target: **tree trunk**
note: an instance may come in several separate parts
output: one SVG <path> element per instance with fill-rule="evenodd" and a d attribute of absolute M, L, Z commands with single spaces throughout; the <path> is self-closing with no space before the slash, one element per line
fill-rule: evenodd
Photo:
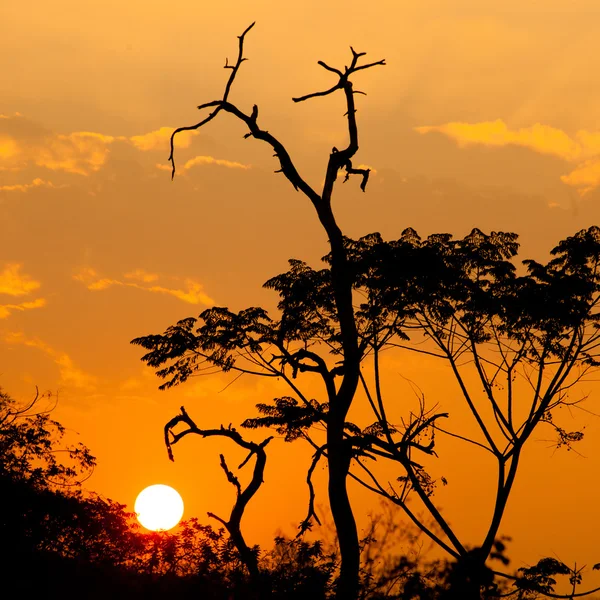
<path fill-rule="evenodd" d="M 348 495 L 347 482 L 351 459 L 351 448 L 347 446 L 344 440 L 344 424 L 358 384 L 360 364 L 358 345 L 358 338 L 352 302 L 352 282 L 349 272 L 347 258 L 341 233 L 331 214 L 331 221 L 334 226 L 327 227 L 332 253 L 331 271 L 333 288 L 341 331 L 344 362 L 344 376 L 336 397 L 330 400 L 330 410 L 327 431 L 327 446 L 329 469 L 328 496 L 339 542 L 341 557 L 341 569 L 336 596 L 337 600 L 357 600 L 359 589 L 360 549 L 356 524 Z"/>
<path fill-rule="evenodd" d="M 357 528 L 348 495 L 347 484 L 347 477 L 350 465 L 350 455 L 346 448 L 342 437 L 343 425 L 329 423 L 328 431 L 328 458 L 329 468 L 328 495 L 341 553 L 341 568 L 336 595 L 337 600 L 354 600 L 358 597 L 359 585 L 360 551 Z"/>

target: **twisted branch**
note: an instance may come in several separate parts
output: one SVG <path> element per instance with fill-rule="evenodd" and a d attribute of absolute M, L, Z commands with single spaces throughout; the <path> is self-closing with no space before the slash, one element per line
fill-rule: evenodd
<path fill-rule="evenodd" d="M 265 447 L 274 437 L 269 437 L 259 444 L 244 440 L 237 430 L 230 425 L 226 428 L 222 426 L 218 429 L 200 429 L 182 406 L 180 414 L 172 418 L 164 427 L 164 437 L 169 459 L 174 462 L 172 446 L 188 434 L 195 434 L 204 437 L 219 436 L 228 438 L 249 451 L 249 455 L 238 468 L 242 468 L 248 461 L 253 454 L 257 456 L 252 478 L 247 487 L 243 489 L 238 479 L 227 466 L 224 456 L 220 454 L 220 464 L 226 475 L 228 480 L 236 489 L 236 499 L 228 521 L 210 512 L 206 514 L 210 517 L 222 523 L 227 530 L 242 560 L 253 578 L 258 578 L 259 572 L 256 554 L 248 547 L 241 532 L 241 521 L 247 504 L 256 493 L 263 482 L 264 469 L 266 464 L 266 456 Z M 172 430 L 180 423 L 184 423 L 188 427 L 176 433 Z"/>

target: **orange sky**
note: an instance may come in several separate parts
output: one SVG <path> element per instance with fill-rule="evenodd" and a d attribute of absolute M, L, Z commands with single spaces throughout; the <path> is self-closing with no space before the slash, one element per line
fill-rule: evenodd
<path fill-rule="evenodd" d="M 316 263 L 328 248 L 309 203 L 279 175 L 268 147 L 242 137 L 244 129 L 225 115 L 198 134 L 179 137 L 177 178 L 171 183 L 167 162 L 170 128 L 197 121 L 196 104 L 220 97 L 225 79 L 224 60 L 236 58 L 236 37 L 253 19 L 258 22 L 247 39 L 247 57 L 230 98 L 244 109 L 259 104 L 261 124 L 285 143 L 308 180 L 318 186 L 332 145 L 345 143 L 342 96 L 293 105 L 290 97 L 328 87 L 332 82 L 315 61 L 341 66 L 349 57 L 348 44 L 389 65 L 357 75 L 356 86 L 369 94 L 358 97 L 361 162 L 374 168 L 366 195 L 351 183 L 336 190 L 336 211 L 346 234 L 356 237 L 377 230 L 390 239 L 410 225 L 423 234 L 446 231 L 464 236 L 472 227 L 519 232 L 523 257 L 542 258 L 561 238 L 600 221 L 600 66 L 600 6 L 596 0 L 486 3 L 471 1 L 302 2 L 294 6 L 279 2 L 175 3 L 108 0 L 102 3 L 26 1 L 0 5 L 0 384 L 16 398 L 31 398 L 35 385 L 60 392 L 56 417 L 81 436 L 100 461 L 89 487 L 130 505 L 143 486 L 159 482 L 175 486 L 186 500 L 186 516 L 228 513 L 232 492 L 217 463 L 220 450 L 235 464 L 241 453 L 219 440 L 187 440 L 175 448 L 176 463 L 168 463 L 161 428 L 183 402 L 201 426 L 236 423 L 253 414 L 253 405 L 279 393 L 261 380 L 242 379 L 222 393 L 230 377 L 200 378 L 169 392 L 157 392 L 158 379 L 140 363 L 141 350 L 128 344 L 133 337 L 156 332 L 211 305 L 273 307 L 276 298 L 260 284 L 286 268 L 286 259 L 296 257 Z M 569 430 L 585 426 L 586 439 L 576 448 L 584 456 L 550 449 L 549 431 L 540 431 L 528 449 L 502 529 L 515 538 L 509 550 L 515 568 L 550 554 L 577 564 L 598 562 L 600 421 L 580 414 L 564 423 Z M 291 534 L 305 512 L 304 462 L 310 459 L 305 447 L 271 442 L 265 485 L 248 513 L 247 541 L 267 544 L 279 528 Z M 489 509 L 489 492 L 479 493 L 474 483 L 486 478 L 484 461 L 469 454 L 470 464 L 452 445 L 438 468 L 451 481 L 437 499 L 466 542 L 479 542 Z M 410 398 L 410 388 L 398 375 L 412 378 L 462 424 L 458 393 L 441 365 L 412 357 L 393 360 L 388 375 L 398 394 Z M 378 504 L 372 497 L 356 491 L 357 512 L 362 515 Z M 580 386 L 594 409 L 600 391 L 593 383 Z"/>

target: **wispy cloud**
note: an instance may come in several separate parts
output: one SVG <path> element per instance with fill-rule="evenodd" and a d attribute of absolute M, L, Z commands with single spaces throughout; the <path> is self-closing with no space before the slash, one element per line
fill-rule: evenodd
<path fill-rule="evenodd" d="M 18 170 L 30 165 L 47 168 L 51 170 L 83 175 L 99 170 L 107 160 L 110 145 L 115 141 L 115 137 L 93 132 L 82 131 L 65 134 L 60 134 L 49 131 L 30 121 L 18 113 L 0 120 L 0 167 L 4 170 Z"/>
<path fill-rule="evenodd" d="M 460 148 L 475 145 L 498 147 L 513 145 L 526 148 L 539 153 L 555 156 L 567 162 L 577 163 L 577 167 L 568 174 L 560 178 L 565 184 L 576 187 L 582 196 L 600 185 L 600 132 L 579 131 L 572 137 L 560 129 L 538 123 L 526 128 L 510 129 L 502 120 L 475 123 L 452 122 L 437 126 L 425 126 L 414 128 L 417 132 L 424 134 L 435 132 L 441 133 L 456 141 Z"/>
<path fill-rule="evenodd" d="M 17 311 L 20 312 L 28 310 L 42 307 L 46 305 L 46 300 L 43 298 L 39 298 L 32 301 L 29 301 L 17 304 L 0 304 L 0 320 L 8 318 L 13 311 Z"/>
<path fill-rule="evenodd" d="M 0 273 L 0 296 L 5 295 L 5 296 L 18 297 L 26 296 L 39 289 L 41 284 L 28 275 L 21 271 L 23 265 L 20 263 L 8 263 Z M 43 298 L 36 299 L 17 303 L 13 302 L 0 304 L 0 320 L 8 318 L 14 312 L 20 312 L 45 306 L 47 301 Z"/>
<path fill-rule="evenodd" d="M 31 183 L 25 184 L 6 185 L 0 186 L 0 191 L 9 192 L 26 192 L 32 189 L 42 187 L 53 188 L 57 187 L 53 183 L 49 181 L 45 181 L 40 178 L 35 178 Z"/>
<path fill-rule="evenodd" d="M 39 289 L 41 284 L 28 275 L 21 272 L 23 265 L 20 263 L 8 263 L 0 273 L 0 296 L 5 295 L 5 296 L 18 297 L 26 296 Z M 47 301 L 43 298 L 38 298 L 33 300 L 16 303 L 13 302 L 0 304 L 0 320 L 8 318 L 12 312 L 20 312 L 45 306 Z"/>
<path fill-rule="evenodd" d="M 104 290 L 114 286 L 129 287 L 149 292 L 170 295 L 184 302 L 196 305 L 203 305 L 210 306 L 214 305 L 214 300 L 204 292 L 202 284 L 190 278 L 185 279 L 183 289 L 150 284 L 158 280 L 159 276 L 139 269 L 126 274 L 120 279 L 101 277 L 95 270 L 89 267 L 85 267 L 77 272 L 72 278 L 86 285 L 87 289 L 94 291 Z M 130 281 L 136 279 L 139 281 Z"/>
<path fill-rule="evenodd" d="M 162 127 L 148 133 L 130 137 L 129 140 L 136 148 L 143 151 L 158 150 L 163 151 L 169 147 L 171 135 L 176 128 L 168 127 Z M 199 133 L 196 131 L 181 131 L 175 138 L 175 143 L 176 147 L 181 147 L 185 148 L 189 147 L 193 138 Z"/>
<path fill-rule="evenodd" d="M 124 274 L 124 277 L 128 279 L 132 279 L 143 282 L 147 283 L 155 281 L 159 279 L 159 275 L 152 273 L 146 271 L 142 269 L 135 269 L 135 270 Z"/>
<path fill-rule="evenodd" d="M 31 338 L 26 336 L 21 332 L 10 332 L 4 336 L 4 341 L 8 344 L 20 344 L 26 346 L 35 348 L 41 351 L 46 355 L 58 366 L 60 375 L 60 380 L 62 384 L 71 386 L 88 391 L 92 391 L 96 389 L 97 379 L 96 377 L 81 370 L 67 353 L 57 350 L 45 342 L 38 338 Z"/>
<path fill-rule="evenodd" d="M 251 168 L 251 165 L 247 165 L 242 163 L 222 159 L 218 159 L 211 156 L 197 156 L 187 161 L 184 165 L 178 167 L 178 172 L 185 172 L 196 167 L 205 166 L 209 165 L 235 169 L 247 170 Z M 173 168 L 168 164 L 160 163 L 155 165 L 158 169 L 170 172 Z"/>
<path fill-rule="evenodd" d="M 580 192 L 582 196 L 591 191 L 600 185 L 600 158 L 587 160 L 568 174 L 561 176 L 561 181 L 566 184 L 577 188 Z"/>
<path fill-rule="evenodd" d="M 131 136 L 113 136 L 97 132 L 83 131 L 61 134 L 49 131 L 17 113 L 13 116 L 3 115 L 0 121 L 0 171 L 19 171 L 33 165 L 60 172 L 86 176 L 98 171 L 106 164 L 112 150 L 118 144 L 123 144 L 134 148 L 143 153 L 154 150 L 167 151 L 174 127 L 163 127 L 143 134 Z M 237 169 L 250 169 L 249 165 L 210 156 L 196 156 L 186 162 L 180 170 L 185 171 L 198 166 L 211 165 Z M 25 192 L 33 188 L 42 186 L 53 187 L 51 183 L 38 177 L 31 182 L 0 186 L 0 191 L 11 192 Z M 198 131 L 183 131 L 176 138 L 176 146 L 185 148 L 190 146 L 194 137 L 198 135 Z M 170 165 L 157 165 L 160 169 L 170 170 Z"/>
<path fill-rule="evenodd" d="M 24 296 L 39 288 L 41 283 L 33 279 L 28 275 L 21 272 L 23 265 L 20 263 L 8 263 L 0 273 L 0 294 L 4 294 L 12 296 Z"/>
<path fill-rule="evenodd" d="M 369 165 L 365 164 L 360 164 L 356 166 L 355 167 L 355 168 L 360 169 L 368 169 L 370 172 L 371 176 L 375 175 L 377 174 L 377 170 L 373 167 Z"/>
<path fill-rule="evenodd" d="M 250 169 L 250 165 L 246 165 L 241 163 L 222 159 L 217 159 L 210 156 L 196 156 L 186 162 L 183 166 L 183 170 L 188 170 L 194 167 L 199 166 L 212 165 L 245 170 Z"/>

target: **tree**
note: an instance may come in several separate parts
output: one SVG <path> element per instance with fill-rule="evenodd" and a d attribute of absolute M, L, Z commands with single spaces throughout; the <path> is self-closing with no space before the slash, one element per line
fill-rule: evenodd
<path fill-rule="evenodd" d="M 165 589 L 195 590 L 207 598 L 228 598 L 231 588 L 237 586 L 240 596 L 245 596 L 246 584 L 236 550 L 226 538 L 223 530 L 215 531 L 193 519 L 182 524 L 176 534 L 164 532 L 146 534 L 141 532 L 133 513 L 126 510 L 126 506 L 82 489 L 81 484 L 91 473 L 96 460 L 83 444 L 63 445 L 65 428 L 50 416 L 57 402 L 48 394 L 36 394 L 30 402 L 20 405 L 0 389 L 0 496 L 2 500 L 0 519 L 0 557 L 3 569 L 19 584 L 21 594 L 28 597 L 42 593 L 70 597 L 67 590 L 85 588 L 86 597 L 163 597 Z"/>
<path fill-rule="evenodd" d="M 20 405 L 0 388 L 0 477 L 26 482 L 36 489 L 60 486 L 76 486 L 91 474 L 96 460 L 82 443 L 61 447 L 61 443 L 66 429 L 59 423 L 49 417 L 56 404 L 53 400 L 51 394 L 40 394 L 36 387 L 36 393 L 29 403 Z"/>
<path fill-rule="evenodd" d="M 568 447 L 583 438 L 583 432 L 567 432 L 552 417 L 561 406 L 578 406 L 582 400 L 570 398 L 574 386 L 598 366 L 600 341 L 598 305 L 600 301 L 600 229 L 592 226 L 559 243 L 547 264 L 525 260 L 526 273 L 518 276 L 512 261 L 518 250 L 516 234 L 494 233 L 486 235 L 476 229 L 462 240 L 453 240 L 449 234 L 434 235 L 423 241 L 411 230 L 406 230 L 399 241 L 385 242 L 376 234 L 351 243 L 350 262 L 355 266 L 356 284 L 366 298 L 357 313 L 367 326 L 375 382 L 370 386 L 363 377 L 364 388 L 387 443 L 386 447 L 406 472 L 398 489 L 384 488 L 363 464 L 373 490 L 402 506 L 418 525 L 405 503 L 409 493 L 414 491 L 445 535 L 445 541 L 437 540 L 462 566 L 463 582 L 456 581 L 455 586 L 465 586 L 468 579 L 472 589 L 461 589 L 461 597 L 479 598 L 480 587 L 493 586 L 485 562 L 497 549 L 499 528 L 517 472 L 523 447 L 540 423 L 553 427 L 557 435 L 557 447 Z M 493 456 L 497 465 L 496 501 L 487 532 L 480 546 L 471 551 L 460 541 L 431 499 L 434 482 L 411 454 L 417 450 L 432 457 L 435 432 L 452 435 Z M 480 440 L 459 436 L 439 425 L 446 415 L 422 409 L 404 429 L 395 427 L 387 420 L 379 364 L 382 349 L 392 346 L 430 354 L 447 361 L 481 434 Z M 431 435 L 427 444 L 419 440 L 427 432 Z M 469 372 L 478 378 L 473 385 Z"/>
<path fill-rule="evenodd" d="M 212 514 L 224 527 L 217 530 L 193 518 L 181 523 L 174 532 L 142 532 L 133 514 L 124 505 L 82 489 L 81 484 L 96 461 L 83 444 L 68 446 L 63 445 L 64 426 L 50 417 L 56 403 L 50 394 L 37 394 L 28 404 L 20 405 L 0 390 L 0 495 L 3 499 L 0 517 L 0 561 L 4 570 L 19 584 L 20 593 L 27 597 L 40 594 L 70 596 L 70 588 L 90 598 L 117 597 L 163 598 L 166 592 L 222 600 L 236 598 L 311 598 L 324 600 L 328 596 L 337 562 L 336 555 L 324 551 L 321 543 L 277 538 L 273 549 L 260 554 L 258 547 L 247 548 L 240 527 L 245 506 L 260 487 L 266 459 L 264 449 L 271 437 L 260 444 L 245 441 L 235 429 L 199 430 L 184 410 L 164 428 L 169 447 L 190 433 L 227 437 L 250 451 L 247 461 L 253 456 L 257 458 L 251 482 L 244 490 L 221 456 L 222 466 L 238 493 L 230 518 L 226 520 Z M 173 430 L 183 422 L 186 429 Z"/>
<path fill-rule="evenodd" d="M 289 441 L 304 438 L 316 451 L 308 471 L 309 511 L 300 528 L 303 533 L 316 518 L 311 476 L 320 458 L 328 460 L 328 497 L 340 545 L 342 564 L 337 597 L 357 598 L 361 550 L 347 489 L 349 477 L 402 507 L 410 519 L 457 562 L 450 579 L 453 592 L 466 599 L 497 593 L 493 573 L 486 560 L 501 557 L 500 525 L 518 469 L 522 448 L 540 423 L 555 427 L 559 445 L 568 446 L 582 438 L 582 432 L 568 432 L 555 422 L 553 412 L 561 406 L 576 406 L 567 393 L 597 364 L 600 230 L 592 227 L 560 242 L 547 265 L 525 260 L 526 274 L 518 275 L 513 261 L 518 251 L 517 234 L 496 232 L 487 235 L 476 229 L 460 241 L 447 234 L 436 234 L 423 241 L 413 229 L 406 229 L 399 240 L 386 242 L 376 233 L 355 241 L 342 236 L 330 204 L 338 172 L 361 175 L 363 192 L 368 182 L 369 169 L 355 169 L 351 162 L 359 147 L 352 75 L 385 62 L 359 64 L 363 54 L 353 51 L 350 66 L 341 71 L 319 60 L 320 65 L 339 79 L 330 89 L 293 99 L 297 102 L 343 90 L 346 101 L 349 141 L 345 150 L 331 149 L 323 189 L 319 195 L 300 176 L 283 144 L 258 125 L 258 107 L 248 114 L 229 101 L 230 90 L 243 60 L 244 39 L 252 25 L 239 37 L 239 50 L 222 98 L 198 106 L 213 111 L 197 124 L 173 132 L 170 159 L 175 173 L 173 139 L 179 131 L 198 129 L 224 111 L 242 121 L 249 129 L 247 135 L 271 145 L 286 178 L 311 201 L 330 242 L 325 268 L 316 270 L 299 260 L 290 260 L 290 270 L 265 283 L 280 295 L 278 318 L 272 318 L 263 309 L 254 307 L 236 313 L 222 307 L 210 308 L 195 318 L 183 319 L 160 335 L 148 335 L 132 341 L 149 351 L 141 358 L 165 380 L 162 389 L 182 383 L 208 365 L 221 370 L 278 378 L 289 386 L 292 395 L 257 405 L 261 416 L 244 421 L 244 427 L 273 427 Z M 436 484 L 418 457 L 435 457 L 435 433 L 453 436 L 489 453 L 496 459 L 498 476 L 496 499 L 488 530 L 481 544 L 471 550 L 455 533 L 431 499 Z M 381 352 L 389 347 L 419 352 L 446 360 L 483 438 L 468 438 L 441 425 L 448 416 L 424 405 L 402 425 L 391 423 L 382 389 Z M 374 422 L 361 426 L 347 421 L 348 410 L 360 391 L 373 412 Z M 392 461 L 400 470 L 396 486 L 383 486 L 366 461 Z M 302 392 L 299 376 L 305 373 L 318 374 L 323 384 L 324 402 L 309 397 Z M 421 521 L 406 503 L 409 493 L 417 497 L 441 530 L 438 534 Z M 464 368 L 472 368 L 485 392 L 481 399 L 469 387 Z M 326 429 L 324 443 L 312 434 L 317 423 Z M 371 360 L 371 381 L 360 369 Z"/>
<path fill-rule="evenodd" d="M 328 238 L 331 250 L 332 303 L 339 328 L 338 334 L 342 350 L 343 368 L 338 369 L 339 386 L 320 359 L 315 364 L 312 370 L 325 373 L 329 406 L 326 422 L 329 473 L 328 496 L 339 540 L 342 562 L 339 590 L 339 598 L 355 598 L 358 590 L 359 556 L 359 543 L 357 530 L 347 491 L 347 482 L 351 453 L 344 438 L 344 422 L 359 383 L 360 359 L 356 326 L 352 301 L 352 285 L 342 233 L 336 221 L 331 204 L 334 187 L 339 171 L 345 171 L 345 179 L 355 174 L 362 176 L 361 187 L 365 191 L 370 170 L 353 167 L 352 160 L 358 149 L 358 129 L 356 119 L 355 94 L 362 93 L 353 89 L 352 77 L 358 72 L 385 64 L 384 60 L 360 64 L 365 54 L 351 49 L 352 56 L 350 64 L 342 70 L 332 67 L 320 60 L 318 64 L 334 75 L 337 80 L 329 89 L 294 98 L 296 103 L 342 91 L 345 98 L 349 140 L 348 145 L 340 150 L 333 148 L 327 164 L 324 186 L 320 194 L 313 189 L 298 172 L 289 154 L 281 142 L 258 124 L 258 107 L 254 105 L 249 115 L 228 100 L 231 89 L 244 58 L 243 49 L 245 36 L 255 24 L 251 24 L 239 37 L 239 48 L 236 63 L 225 67 L 231 70 L 222 98 L 201 104 L 199 110 L 212 109 L 208 116 L 195 125 L 177 129 L 171 139 L 171 160 L 175 174 L 173 139 L 181 131 L 198 129 L 223 112 L 231 114 L 248 127 L 246 138 L 252 137 L 271 146 L 280 164 L 280 170 L 295 188 L 303 193 L 312 204 Z M 238 333 L 243 336 L 266 324 L 264 311 L 253 309 L 235 319 L 228 311 L 217 310 L 209 316 L 207 327 L 213 327 L 213 335 L 228 335 L 222 328 L 229 325 L 238 326 Z M 297 363 L 311 356 L 301 349 L 290 352 L 287 346 L 301 340 L 293 331 L 287 332 L 283 327 L 278 345 L 283 353 L 279 361 L 281 371 L 286 363 Z M 154 348 L 154 341 L 150 337 L 133 341 L 147 347 Z M 227 369 L 233 366 L 217 357 L 212 357 Z M 148 357 L 149 364 L 158 365 L 163 361 Z M 229 340 L 225 342 L 233 348 L 234 340 Z M 183 375 L 178 378 L 183 381 L 187 376 Z M 189 333 L 184 326 L 181 332 Z"/>

